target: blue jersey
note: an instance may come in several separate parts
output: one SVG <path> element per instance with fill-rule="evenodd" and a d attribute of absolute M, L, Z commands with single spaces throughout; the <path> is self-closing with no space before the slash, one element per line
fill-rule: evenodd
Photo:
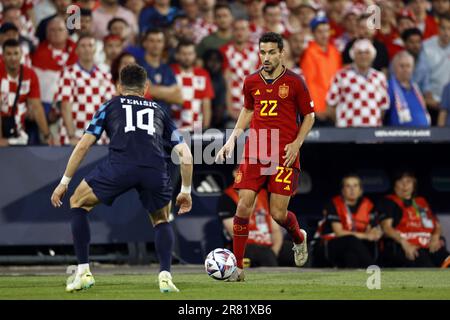
<path fill-rule="evenodd" d="M 103 104 L 94 117 L 85 132 L 94 135 L 98 140 L 105 130 L 110 139 L 109 150 L 109 159 L 111 163 L 127 164 L 155 168 L 162 170 L 167 170 L 167 161 L 169 154 L 165 151 L 169 145 L 171 150 L 176 145 L 182 142 L 182 136 L 177 133 L 175 125 L 165 109 L 154 102 L 138 96 L 118 96 Z"/>

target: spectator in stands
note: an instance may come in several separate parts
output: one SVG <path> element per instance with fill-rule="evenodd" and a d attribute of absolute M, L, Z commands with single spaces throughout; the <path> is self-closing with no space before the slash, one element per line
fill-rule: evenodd
<path fill-rule="evenodd" d="M 124 43 L 121 37 L 115 35 L 109 34 L 104 38 L 103 42 L 104 58 L 104 62 L 103 62 L 97 66 L 105 73 L 110 73 L 111 69 L 111 65 L 113 61 L 117 58 L 124 48 Z"/>
<path fill-rule="evenodd" d="M 224 58 L 223 70 L 225 79 L 227 84 L 227 111 L 230 118 L 231 122 L 237 121 L 244 102 L 244 98 L 242 94 L 242 85 L 245 77 L 256 71 L 260 64 L 259 55 L 259 49 L 258 45 L 250 41 L 250 33 L 249 24 L 247 20 L 240 19 L 233 22 L 233 40 L 221 47 L 220 50 Z"/>
<path fill-rule="evenodd" d="M 172 22 L 179 12 L 177 8 L 170 5 L 170 0 L 155 0 L 153 5 L 144 8 L 141 12 L 139 18 L 139 30 L 140 34 L 144 34 L 147 30 L 157 28 L 163 29 L 168 27 Z"/>
<path fill-rule="evenodd" d="M 302 28 L 302 32 L 304 35 L 305 40 L 305 44 L 310 41 L 313 40 L 313 37 L 310 25 L 311 21 L 313 20 L 316 15 L 319 8 L 314 1 L 310 0 L 302 0 L 302 1 L 299 8 L 299 17 L 301 24 Z"/>
<path fill-rule="evenodd" d="M 28 143 L 35 144 L 40 144 L 38 133 L 34 141 L 29 141 L 29 137 L 26 132 L 25 119 L 27 118 L 36 122 L 43 136 L 44 142 L 52 144 L 52 139 L 45 116 L 44 110 L 40 100 L 39 81 L 35 72 L 29 67 L 21 63 L 22 54 L 20 43 L 15 39 L 9 39 L 2 44 L 3 54 L 3 64 L 0 65 L 0 93 L 1 97 L 0 102 L 0 146 L 17 145 L 24 145 Z"/>
<path fill-rule="evenodd" d="M 406 29 L 402 34 L 402 39 L 405 46 L 405 50 L 413 56 L 414 60 L 413 82 L 417 83 L 422 93 L 429 91 L 429 77 L 431 71 L 428 62 L 423 55 L 420 55 L 423 45 L 422 32 L 417 28 Z"/>
<path fill-rule="evenodd" d="M 358 29 L 359 27 L 359 18 L 363 12 L 355 5 L 351 5 L 347 8 L 346 8 L 343 14 L 343 20 L 342 24 L 344 28 L 343 33 L 338 37 L 334 39 L 334 44 L 339 51 L 343 52 L 349 42 L 356 39 L 359 35 Z"/>
<path fill-rule="evenodd" d="M 352 40 L 348 42 L 342 54 L 344 64 L 347 65 L 353 63 L 349 53 L 354 43 L 358 39 L 367 39 L 371 41 L 376 50 L 376 56 L 371 66 L 376 70 L 384 72 L 387 76 L 389 65 L 389 57 L 387 49 L 385 45 L 380 41 L 376 39 L 375 34 L 376 30 L 370 26 L 369 21 L 370 16 L 365 15 L 361 15 L 358 19 L 357 38 Z"/>
<path fill-rule="evenodd" d="M 214 24 L 214 9 L 216 4 L 216 0 L 197 0 L 200 12 L 199 10 L 199 15 L 205 22 Z"/>
<path fill-rule="evenodd" d="M 133 13 L 135 17 L 135 21 L 139 21 L 139 17 L 141 12 L 145 6 L 146 1 L 144 0 L 124 0 L 123 3 L 124 3 L 124 7 L 129 10 Z"/>
<path fill-rule="evenodd" d="M 381 200 L 377 208 L 379 215 L 380 224 L 384 232 L 383 245 L 383 249 L 381 252 L 382 264 L 386 267 L 438 267 L 450 264 L 450 260 L 449 253 L 446 249 L 444 240 L 442 237 L 441 226 L 437 218 L 433 213 L 426 199 L 417 195 L 417 180 L 413 172 L 406 171 L 402 171 L 395 174 L 394 181 L 394 192 Z"/>
<path fill-rule="evenodd" d="M 68 6 L 70 6 L 71 2 L 71 0 L 51 0 L 57 12 L 43 19 L 39 24 L 36 31 L 36 37 L 38 38 L 39 42 L 42 42 L 47 39 L 47 27 L 49 22 L 56 17 L 61 17 L 65 22 L 68 16 L 67 11 Z M 74 30 L 70 30 L 68 29 L 69 34 L 71 34 L 76 31 Z"/>
<path fill-rule="evenodd" d="M 233 27 L 233 18 L 230 7 L 226 4 L 217 4 L 214 8 L 214 20 L 217 27 L 217 31 L 203 38 L 197 47 L 197 56 L 202 57 L 205 52 L 209 49 L 218 49 L 224 45 L 232 39 Z"/>
<path fill-rule="evenodd" d="M 108 34 L 119 36 L 122 40 L 123 44 L 125 47 L 130 45 L 134 43 L 135 34 L 132 34 L 130 27 L 127 21 L 122 18 L 114 18 L 109 21 L 109 22 L 107 26 Z"/>
<path fill-rule="evenodd" d="M 119 79 L 120 71 L 126 66 L 131 64 L 136 63 L 136 61 L 135 57 L 131 54 L 127 52 L 123 52 L 119 54 L 119 56 L 112 62 L 111 69 L 111 76 L 112 82 L 117 88 L 117 86 Z"/>
<path fill-rule="evenodd" d="M 416 25 L 419 30 L 421 30 L 424 40 L 434 36 L 438 33 L 438 25 L 435 18 L 427 12 L 429 5 L 429 1 L 425 0 L 406 0 L 407 6 L 412 12 L 414 14 L 416 21 Z"/>
<path fill-rule="evenodd" d="M 293 62 L 292 70 L 295 70 L 293 71 L 299 73 L 301 72 L 299 62 L 300 62 L 306 46 L 307 46 L 307 42 L 305 41 L 305 37 L 306 37 L 304 32 L 295 32 L 297 33 L 293 33 L 288 37 L 288 41 L 291 53 L 291 58 Z"/>
<path fill-rule="evenodd" d="M 286 26 L 289 33 L 290 34 L 302 31 L 302 27 L 300 17 L 300 6 L 302 2 L 302 0 L 288 0 L 285 2 L 286 6 L 287 15 L 286 22 Z"/>
<path fill-rule="evenodd" d="M 422 51 L 423 57 L 428 63 L 431 69 L 430 78 L 429 91 L 424 92 L 425 99 L 430 112 L 433 117 L 438 109 L 444 87 L 450 80 L 450 14 L 449 14 L 440 18 L 438 35 L 430 38 L 424 42 Z"/>
<path fill-rule="evenodd" d="M 446 126 L 450 126 L 450 81 L 444 88 L 441 100 L 440 106 L 440 110 L 438 118 L 438 122 L 437 125 L 441 127 Z"/>
<path fill-rule="evenodd" d="M 129 23 L 131 30 L 133 34 L 138 34 L 138 28 L 136 19 L 133 13 L 127 9 L 119 5 L 118 0 L 100 0 L 100 5 L 93 13 L 93 32 L 96 38 L 102 40 L 108 33 L 108 29 L 107 27 L 110 20 L 116 17 L 122 18 Z"/>
<path fill-rule="evenodd" d="M 374 127 L 381 126 L 384 113 L 389 107 L 389 99 L 387 91 L 386 78 L 382 72 L 376 70 L 371 67 L 376 54 L 376 50 L 370 41 L 366 39 L 360 39 L 355 42 L 350 52 L 350 56 L 355 63 L 339 71 L 335 76 L 327 96 L 327 101 L 331 118 L 334 119 L 337 127 Z"/>
<path fill-rule="evenodd" d="M 167 59 L 167 63 L 170 64 L 176 63 L 175 55 L 178 44 L 182 41 L 194 41 L 195 35 L 194 37 L 193 25 L 191 25 L 187 16 L 183 14 L 179 14 L 174 20 L 171 26 L 166 30 L 165 35 L 167 39 L 166 43 Z"/>
<path fill-rule="evenodd" d="M 94 62 L 95 48 L 95 38 L 91 35 L 84 35 L 79 38 L 77 44 L 76 51 L 79 58 L 76 64 L 65 68 L 58 83 L 58 89 L 54 100 L 61 103 L 61 119 L 59 125 L 59 137 L 61 145 L 70 144 L 75 145 L 81 137 L 95 114 L 103 103 L 111 99 L 115 91 L 114 85 L 112 84 L 110 75 L 99 70 Z M 99 143 L 105 143 L 106 139 L 99 139 Z"/>
<path fill-rule="evenodd" d="M 334 197 L 325 205 L 323 213 L 324 218 L 319 223 L 317 235 L 321 237 L 317 240 L 314 250 L 314 266 L 321 267 L 332 265 L 342 268 L 364 268 L 374 264 L 377 257 L 375 253 L 376 247 L 375 242 L 381 238 L 382 234 L 381 230 L 376 224 L 376 219 L 374 205 L 371 200 L 364 196 L 361 180 L 359 176 L 355 174 L 350 174 L 342 177 L 341 188 L 341 194 Z"/>
<path fill-rule="evenodd" d="M 341 55 L 335 46 L 330 43 L 330 27 L 327 17 L 319 16 L 311 21 L 311 27 L 314 36 L 314 40 L 310 42 L 303 55 L 300 64 L 302 70 L 313 101 L 315 105 L 315 113 L 316 117 L 315 126 L 331 125 L 327 111 L 325 98 L 330 86 L 332 80 L 336 73 L 342 66 Z"/>
<path fill-rule="evenodd" d="M 406 51 L 402 51 L 395 56 L 392 62 L 392 70 L 388 84 L 388 88 L 390 99 L 390 107 L 386 114 L 386 124 L 392 126 L 427 127 L 431 126 L 431 119 L 426 108 L 425 102 L 419 87 L 412 79 L 414 67 L 414 57 Z"/>
<path fill-rule="evenodd" d="M 193 34 L 189 36 L 197 45 L 205 37 L 216 31 L 217 31 L 217 27 L 214 23 L 208 22 L 203 18 L 199 16 L 199 5 L 196 0 L 182 0 L 181 2 L 183 11 L 187 17 L 188 23 L 188 30 L 179 30 L 186 32 L 190 31 Z"/>
<path fill-rule="evenodd" d="M 184 102 L 182 106 L 178 107 L 173 110 L 173 118 L 179 129 L 191 131 L 205 129 L 210 127 L 212 111 L 211 108 L 211 100 L 214 96 L 214 92 L 209 74 L 205 69 L 195 66 L 197 58 L 195 48 L 195 43 L 190 41 L 183 41 L 178 44 L 176 56 L 177 64 L 171 66 L 174 72 L 178 83 L 181 89 Z"/>
<path fill-rule="evenodd" d="M 163 62 L 162 57 L 165 44 L 165 37 L 163 31 L 160 29 L 149 29 L 145 34 L 143 40 L 143 45 L 145 52 L 144 58 L 137 58 L 138 63 L 146 69 L 150 82 L 150 92 L 155 101 L 163 107 L 170 113 L 171 111 L 171 104 L 183 104 L 181 89 L 178 85 L 174 74 L 170 66 Z"/>
<path fill-rule="evenodd" d="M 278 256 L 283 246 L 283 234 L 281 229 L 277 223 L 273 220 L 269 213 L 268 194 L 266 190 L 262 189 L 257 196 L 253 213 L 250 218 L 249 225 L 249 235 L 245 255 L 244 263 L 247 262 L 251 267 L 272 266 L 278 266 Z M 223 226 L 223 232 L 225 239 L 225 247 L 232 249 L 233 229 L 233 218 L 236 211 L 238 199 L 238 192 L 230 186 L 224 192 L 218 203 L 217 211 Z M 232 175 L 236 177 L 236 170 L 234 170 Z M 291 242 L 287 245 L 292 247 Z"/>
<path fill-rule="evenodd" d="M 249 18 L 250 32 L 251 30 L 250 41 L 258 43 L 260 37 L 264 32 L 264 18 L 263 13 L 264 1 L 256 0 L 250 0 L 246 2 L 247 6 L 246 10 Z"/>
<path fill-rule="evenodd" d="M 215 49 L 207 50 L 203 56 L 203 64 L 205 68 L 209 73 L 212 83 L 215 95 L 212 101 L 212 114 L 211 127 L 220 129 L 225 127 L 226 113 L 226 91 L 227 89 L 225 80 L 223 74 L 223 57 L 220 51 Z"/>
<path fill-rule="evenodd" d="M 431 9 L 431 13 L 434 17 L 436 19 L 439 21 L 442 16 L 444 16 L 450 12 L 450 0 L 431 0 L 432 7 Z"/>
<path fill-rule="evenodd" d="M 343 15 L 345 11 L 345 8 L 348 4 L 348 0 L 328 0 L 325 7 L 330 27 L 330 36 L 332 40 L 339 37 L 344 33 L 343 20 Z"/>
<path fill-rule="evenodd" d="M 26 2 L 22 0 L 3 0 L 2 3 L 3 5 L 2 12 L 0 12 L 0 23 L 7 23 L 5 22 L 13 23 L 18 28 L 21 35 L 31 40 L 33 44 L 37 45 L 37 39 L 34 37 L 35 29 L 33 9 L 33 4 L 28 1 Z"/>
<path fill-rule="evenodd" d="M 2 60 L 2 54 L 3 54 L 1 45 L 6 41 L 10 39 L 14 39 L 19 41 L 21 49 L 22 57 L 21 63 L 31 68 L 31 54 L 34 49 L 32 42 L 28 39 L 20 35 L 19 30 L 14 24 L 10 23 L 3 23 L 0 28 L 0 60 Z"/>
<path fill-rule="evenodd" d="M 282 18 L 282 13 L 280 5 L 278 2 L 268 2 L 264 5 L 263 9 L 264 27 L 263 26 L 264 32 L 275 32 L 281 34 L 285 38 L 289 36 L 289 32 Z"/>
<path fill-rule="evenodd" d="M 401 35 L 405 30 L 416 27 L 416 20 L 413 13 L 409 9 L 404 9 L 399 12 L 396 16 L 396 20 L 397 26 L 395 30 L 383 40 L 382 40 L 386 47 L 388 51 L 389 57 L 391 59 L 399 52 L 404 50 L 404 44 Z"/>
<path fill-rule="evenodd" d="M 40 86 L 41 98 L 47 115 L 50 112 L 60 75 L 64 67 L 72 66 L 77 60 L 77 56 L 75 50 L 76 45 L 69 37 L 65 24 L 65 20 L 60 17 L 54 17 L 47 25 L 47 31 L 46 40 L 40 43 L 38 47 L 32 56 L 32 63 L 37 75 L 40 80 Z M 49 121 L 54 122 L 53 116 Z"/>

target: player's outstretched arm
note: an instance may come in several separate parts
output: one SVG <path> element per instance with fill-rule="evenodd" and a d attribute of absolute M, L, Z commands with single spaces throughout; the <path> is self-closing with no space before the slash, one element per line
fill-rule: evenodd
<path fill-rule="evenodd" d="M 192 181 L 193 165 L 193 158 L 190 149 L 186 143 L 180 143 L 174 147 L 180 159 L 180 168 L 182 181 L 182 185 L 181 190 L 177 197 L 176 201 L 176 205 L 180 207 L 178 214 L 182 214 L 186 213 L 190 211 L 192 207 L 191 188 Z"/>
<path fill-rule="evenodd" d="M 315 113 L 310 113 L 305 115 L 303 120 L 296 138 L 292 143 L 286 145 L 284 150 L 285 154 L 283 157 L 284 161 L 283 166 L 287 167 L 291 167 L 295 160 L 300 149 L 303 144 L 306 137 L 312 128 L 315 120 Z"/>
<path fill-rule="evenodd" d="M 51 202 L 54 207 L 59 207 L 63 204 L 61 200 L 67 191 L 68 185 L 73 176 L 92 145 L 96 142 L 96 138 L 94 135 L 86 133 L 80 140 L 75 147 L 69 159 L 64 175 L 59 184 L 55 189 L 51 197 Z"/>
<path fill-rule="evenodd" d="M 234 129 L 231 135 L 228 139 L 225 145 L 221 148 L 216 157 L 216 162 L 220 161 L 221 163 L 226 157 L 230 157 L 234 149 L 236 139 L 243 133 L 250 123 L 253 116 L 254 111 L 246 108 L 242 108 L 238 119 Z"/>

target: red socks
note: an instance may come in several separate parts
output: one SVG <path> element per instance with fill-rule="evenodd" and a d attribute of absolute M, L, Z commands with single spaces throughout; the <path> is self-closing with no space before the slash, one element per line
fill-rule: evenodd
<path fill-rule="evenodd" d="M 249 234 L 248 227 L 249 219 L 241 218 L 235 215 L 233 221 L 233 252 L 236 258 L 237 262 L 237 267 L 243 270 L 243 262 L 245 251 L 246 244 L 248 237 L 248 232 Z"/>
<path fill-rule="evenodd" d="M 288 211 L 286 219 L 283 223 L 279 223 L 280 225 L 286 229 L 295 244 L 299 244 L 303 242 L 304 240 L 304 235 L 300 232 L 300 228 L 295 214 L 293 212 L 289 211 Z"/>

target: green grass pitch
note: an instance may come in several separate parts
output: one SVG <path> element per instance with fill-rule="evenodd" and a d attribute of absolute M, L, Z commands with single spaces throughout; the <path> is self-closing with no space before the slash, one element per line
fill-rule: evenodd
<path fill-rule="evenodd" d="M 226 300 L 231 299 L 266 300 L 277 299 L 286 300 L 291 299 L 298 300 L 321 299 L 393 299 L 397 300 L 412 299 L 450 299 L 450 270 L 437 269 L 433 270 L 381 270 L 381 289 L 369 290 L 366 285 L 367 280 L 370 275 L 363 270 L 340 271 L 330 270 L 325 271 L 288 269 L 284 271 L 269 272 L 258 270 L 250 270 L 246 272 L 246 283 L 228 283 L 211 279 L 202 270 L 199 265 L 199 272 L 189 273 L 173 272 L 174 282 L 182 292 L 178 293 L 164 294 L 159 292 L 155 273 L 120 275 L 120 268 L 114 275 L 108 274 L 94 274 L 97 284 L 91 289 L 74 293 L 65 293 L 64 288 L 66 275 L 0 276 L 0 299 L 134 299 L 185 299 Z"/>

